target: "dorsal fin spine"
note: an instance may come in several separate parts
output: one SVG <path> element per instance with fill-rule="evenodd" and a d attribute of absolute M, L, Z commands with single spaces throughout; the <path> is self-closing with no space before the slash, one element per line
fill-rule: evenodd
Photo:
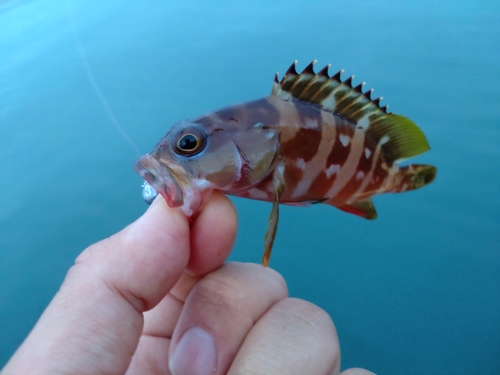
<path fill-rule="evenodd" d="M 328 69 L 329 71 L 330 64 L 327 64 L 324 68 L 320 70 L 321 71 L 317 73 L 318 75 L 328 78 L 330 78 L 328 74 Z"/>
<path fill-rule="evenodd" d="M 306 81 L 309 79 L 313 80 L 317 78 L 316 74 L 314 72 L 313 67 L 317 60 L 313 60 L 301 73 L 301 74 L 297 76 L 297 79 L 294 79 L 294 81 L 290 88 L 288 90 L 295 98 L 294 91 L 300 91 L 296 89 L 299 84 L 304 81 Z M 301 88 L 301 92 L 303 93 L 306 87 L 310 86 L 308 84 Z M 296 72 L 295 65 L 296 61 L 293 65 L 293 69 L 296 74 Z"/>
<path fill-rule="evenodd" d="M 340 83 L 342 82 L 341 79 L 341 75 L 344 71 L 344 69 L 342 69 L 338 71 L 335 75 L 330 78 L 333 80 L 335 80 Z"/>
<path fill-rule="evenodd" d="M 343 82 L 345 84 L 350 88 L 352 89 L 353 88 L 352 85 L 352 81 L 354 77 L 354 75 L 351 76 Z"/>
<path fill-rule="evenodd" d="M 297 75 L 284 76 L 280 84 L 282 91 L 289 92 L 289 88 L 291 88 L 299 78 L 301 76 Z"/>
<path fill-rule="evenodd" d="M 286 73 L 285 72 L 285 76 L 288 75 L 298 75 L 296 68 L 297 60 L 295 60 L 288 69 Z"/>
<path fill-rule="evenodd" d="M 313 67 L 317 60 L 313 60 L 310 64 L 305 67 L 301 74 L 308 74 L 315 75 L 315 73 Z"/>
<path fill-rule="evenodd" d="M 317 75 L 315 75 L 313 79 L 311 79 L 310 83 L 304 88 L 302 93 L 299 97 L 298 100 L 304 100 L 301 98 L 307 98 L 310 93 L 310 92 L 315 94 L 320 92 L 327 83 L 329 78 L 323 76 Z M 321 86 L 314 88 L 316 87 L 314 86 L 319 84 Z"/>
<path fill-rule="evenodd" d="M 334 94 L 340 87 L 342 83 L 340 79 L 341 74 L 345 71 L 343 69 L 339 70 L 335 75 L 330 78 L 327 73 L 329 66 L 330 68 L 330 63 L 322 70 L 326 71 L 326 75 L 325 77 L 326 79 L 322 86 L 313 95 L 310 99 L 311 102 L 314 102 L 315 99 L 320 96 L 321 93 L 333 82 L 338 83 L 338 86 L 334 89 L 328 94 L 329 96 Z"/>
<path fill-rule="evenodd" d="M 330 80 L 331 81 L 328 77 L 323 84 L 311 98 L 311 101 L 313 101 L 318 95 L 322 93 L 322 92 L 329 84 Z"/>
<path fill-rule="evenodd" d="M 339 82 L 331 80 L 326 82 L 323 88 L 324 89 L 329 86 L 330 83 L 333 82 L 339 83 L 328 95 L 328 97 L 333 97 L 334 94 L 340 90 L 342 86 L 341 83 L 343 82 Z M 320 93 L 318 92 L 312 97 L 315 98 Z"/>
<path fill-rule="evenodd" d="M 364 98 L 364 96 L 363 95 L 359 95 L 358 97 L 353 100 L 353 101 L 343 108 L 341 109 L 344 111 L 348 110 L 350 108 Z M 351 92 L 355 92 L 360 93 L 361 91 L 361 86 L 365 83 L 362 83 L 352 90 Z M 356 114 L 361 109 L 359 109 L 357 110 L 350 115 L 354 117 L 355 117 L 354 114 Z M 364 108 L 367 106 L 371 104 L 369 102 L 365 104 L 360 108 Z M 340 100 L 338 104 L 337 102 L 337 107 L 340 102 Z"/>
<path fill-rule="evenodd" d="M 364 82 L 360 83 L 358 86 L 357 85 L 354 89 L 355 92 L 360 93 L 362 94 L 363 92 L 362 93 L 362 88 L 365 83 L 366 82 Z"/>
<path fill-rule="evenodd" d="M 355 117 L 361 111 L 362 111 L 371 105 L 371 104 L 372 103 L 368 102 L 351 114 Z M 372 113 L 368 113 L 363 116 L 364 117 L 358 118 L 358 122 L 362 120 L 364 118 L 368 116 L 373 113 L 372 111 Z"/>
<path fill-rule="evenodd" d="M 301 95 L 297 98 L 301 101 L 303 97 L 306 98 L 307 96 L 308 91 L 320 80 L 324 79 L 326 78 L 318 74 L 315 74 L 313 67 L 317 60 L 313 60 L 302 72 L 301 75 L 312 75 L 312 77 L 309 83 L 302 89 Z M 295 86 L 298 82 L 297 83 L 289 90 L 293 90 Z"/>
<path fill-rule="evenodd" d="M 340 113 L 341 112 L 345 109 L 341 104 L 344 100 L 345 98 L 349 97 L 354 90 L 351 85 L 351 88 L 344 93 L 341 97 L 337 99 L 336 108 L 335 106 L 336 111 Z"/>
<path fill-rule="evenodd" d="M 296 70 L 296 66 L 297 60 L 295 60 L 290 66 L 280 82 L 281 90 L 282 91 L 289 91 L 289 88 L 294 84 L 296 80 L 298 80 L 300 76 L 298 74 Z"/>
<path fill-rule="evenodd" d="M 367 117 L 371 118 L 370 119 L 370 121 L 369 126 L 373 126 L 375 125 L 382 120 L 383 120 L 386 115 L 382 114 L 376 117 L 373 116 L 373 113 Z"/>
<path fill-rule="evenodd" d="M 363 94 L 365 97 L 366 98 L 371 101 L 372 99 L 371 100 L 371 95 L 374 90 L 372 87 L 371 89 L 370 89 Z"/>

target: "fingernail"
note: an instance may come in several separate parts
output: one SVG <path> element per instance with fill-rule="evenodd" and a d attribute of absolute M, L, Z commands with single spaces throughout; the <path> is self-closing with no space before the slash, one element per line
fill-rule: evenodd
<path fill-rule="evenodd" d="M 169 361 L 169 369 L 173 375 L 181 375 L 185 374 L 200 375 L 207 375 L 215 373 L 217 355 L 214 341 L 211 335 L 203 329 L 198 327 L 192 327 L 184 333 Z"/>

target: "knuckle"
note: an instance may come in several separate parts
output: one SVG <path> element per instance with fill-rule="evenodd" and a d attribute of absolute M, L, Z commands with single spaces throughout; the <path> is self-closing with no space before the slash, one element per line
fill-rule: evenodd
<path fill-rule="evenodd" d="M 190 297 L 191 303 L 195 304 L 197 309 L 209 309 L 213 312 L 234 316 L 258 316 L 279 300 L 286 299 L 288 294 L 286 284 L 281 275 L 275 271 L 264 268 L 259 265 L 235 263 L 229 263 L 202 278 L 193 289 Z"/>
<path fill-rule="evenodd" d="M 304 300 L 293 298 L 289 298 L 284 301 L 280 307 L 286 313 L 291 314 L 291 319 L 299 321 L 305 325 L 308 330 L 316 332 L 326 336 L 332 336 L 336 337 L 336 330 L 333 321 L 327 312 L 318 306 L 310 302 Z"/>
<path fill-rule="evenodd" d="M 195 292 L 197 296 L 196 297 L 200 304 L 211 306 L 212 309 L 237 312 L 239 310 L 244 309 L 246 302 L 244 287 L 239 281 L 232 278 L 228 278 L 227 275 L 221 275 L 217 273 L 212 273 L 204 278 L 197 284 Z"/>

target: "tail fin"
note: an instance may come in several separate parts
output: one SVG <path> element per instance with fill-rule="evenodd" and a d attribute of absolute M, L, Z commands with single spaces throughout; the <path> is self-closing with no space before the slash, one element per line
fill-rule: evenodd
<path fill-rule="evenodd" d="M 420 188 L 430 183 L 435 179 L 436 173 L 436 167 L 429 165 L 412 164 L 407 166 L 401 167 L 399 171 L 396 175 L 393 187 L 390 191 L 394 193 L 408 191 Z"/>

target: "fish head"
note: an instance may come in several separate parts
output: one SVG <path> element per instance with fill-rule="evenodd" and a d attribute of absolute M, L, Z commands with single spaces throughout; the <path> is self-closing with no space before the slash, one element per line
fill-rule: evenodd
<path fill-rule="evenodd" d="M 278 134 L 275 130 L 264 129 L 259 125 L 248 129 L 226 125 L 218 121 L 186 121 L 175 123 L 170 130 L 160 141 L 151 152 L 138 159 L 133 167 L 157 192 L 163 196 L 170 207 L 180 207 L 183 213 L 188 217 L 199 212 L 212 190 L 216 189 L 230 194 L 250 188 L 269 175 L 279 145 Z"/>

